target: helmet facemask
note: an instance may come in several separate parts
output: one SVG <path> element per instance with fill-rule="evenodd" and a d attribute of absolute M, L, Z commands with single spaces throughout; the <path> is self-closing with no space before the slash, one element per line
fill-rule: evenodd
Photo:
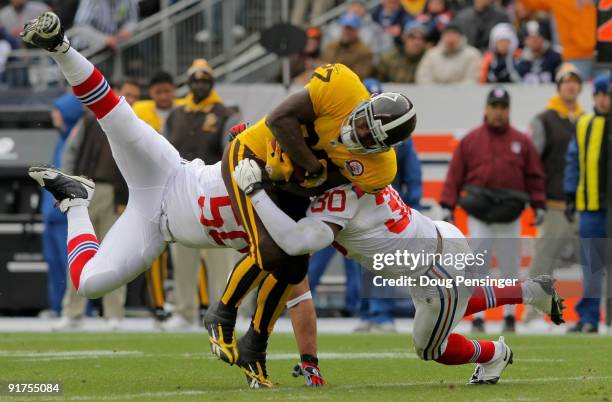
<path fill-rule="evenodd" d="M 341 140 L 349 152 L 357 154 L 365 154 L 385 152 L 391 148 L 384 142 L 388 137 L 383 128 L 381 121 L 374 118 L 370 101 L 364 101 L 353 110 L 352 112 L 344 121 L 341 128 Z"/>

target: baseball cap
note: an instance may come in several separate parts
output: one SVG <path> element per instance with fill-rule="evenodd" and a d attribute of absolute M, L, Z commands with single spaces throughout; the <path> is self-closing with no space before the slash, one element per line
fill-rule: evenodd
<path fill-rule="evenodd" d="M 559 85 L 563 81 L 565 77 L 570 76 L 574 76 L 582 84 L 582 78 L 579 71 L 573 64 L 567 62 L 562 64 L 559 68 L 555 77 L 555 82 Z"/>
<path fill-rule="evenodd" d="M 460 26 L 455 22 L 452 22 L 452 21 L 444 27 L 442 31 L 442 33 L 453 31 L 461 35 L 463 35 L 463 32 Z"/>
<path fill-rule="evenodd" d="M 495 87 L 488 93 L 487 98 L 487 104 L 494 104 L 499 103 L 508 106 L 510 105 L 510 96 L 508 92 L 502 87 Z"/>
<path fill-rule="evenodd" d="M 550 23 L 545 20 L 533 20 L 527 22 L 524 28 L 524 36 L 540 36 L 547 40 L 551 41 Z"/>
<path fill-rule="evenodd" d="M 344 27 L 350 27 L 356 29 L 360 28 L 362 23 L 361 16 L 360 18 L 357 14 L 351 13 L 346 13 L 341 17 L 340 21 L 340 25 Z"/>
<path fill-rule="evenodd" d="M 610 81 L 610 74 L 608 73 L 602 73 L 597 76 L 593 81 L 593 92 L 594 96 L 595 94 L 603 92 L 604 93 L 608 93 L 608 88 Z"/>
<path fill-rule="evenodd" d="M 420 31 L 423 35 L 427 35 L 428 31 L 428 29 L 424 24 L 420 22 L 415 20 L 411 20 L 406 23 L 403 28 L 403 34 L 409 34 L 416 31 Z"/>
<path fill-rule="evenodd" d="M 201 58 L 199 59 L 195 59 L 187 71 L 187 76 L 190 77 L 196 75 L 195 79 L 203 79 L 205 74 L 210 77 L 214 77 L 213 70 L 210 66 L 206 59 Z"/>

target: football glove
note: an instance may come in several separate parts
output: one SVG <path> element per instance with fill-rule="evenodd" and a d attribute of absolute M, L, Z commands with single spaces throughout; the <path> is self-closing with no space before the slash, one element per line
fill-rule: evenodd
<path fill-rule="evenodd" d="M 321 171 L 314 174 L 306 172 L 306 178 L 300 185 L 305 188 L 313 188 L 318 187 L 324 183 L 327 179 L 327 161 L 323 159 L 319 160 L 320 164 L 321 162 L 322 167 Z"/>
<path fill-rule="evenodd" d="M 303 376 L 305 381 L 305 385 L 309 387 L 319 387 L 325 385 L 326 383 L 322 376 L 318 367 L 316 364 L 305 362 L 303 362 L 294 366 L 292 374 L 295 377 Z"/>
<path fill-rule="evenodd" d="M 282 181 L 288 182 L 293 172 L 293 165 L 288 155 L 282 151 L 279 141 L 274 141 L 268 140 L 266 154 L 267 156 L 265 169 L 270 179 L 275 182 Z"/>
<path fill-rule="evenodd" d="M 233 172 L 234 179 L 239 187 L 245 194 L 250 195 L 257 190 L 262 188 L 262 182 L 261 184 L 262 177 L 261 170 L 257 163 L 251 159 L 247 158 L 240 161 Z"/>

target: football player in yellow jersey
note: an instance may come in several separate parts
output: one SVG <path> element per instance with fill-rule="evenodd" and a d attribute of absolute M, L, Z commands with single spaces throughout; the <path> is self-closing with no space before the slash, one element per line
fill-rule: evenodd
<path fill-rule="evenodd" d="M 272 386 L 266 371 L 265 354 L 268 338 L 290 295 L 293 287 L 305 278 L 308 266 L 308 256 L 289 256 L 276 245 L 255 212 L 247 195 L 255 189 L 240 190 L 232 174 L 239 161 L 245 158 L 257 160 L 262 166 L 266 164 L 269 180 L 259 183 L 282 210 L 297 220 L 303 218 L 310 201 L 307 195 L 315 195 L 349 180 L 366 192 L 376 193 L 392 182 L 396 172 L 396 160 L 392 145 L 407 139 L 415 129 L 416 113 L 412 103 L 406 96 L 396 93 L 385 93 L 371 97 L 357 76 L 347 67 L 341 64 L 328 64 L 317 69 L 306 88 L 288 97 L 265 117 L 239 134 L 226 148 L 222 162 L 222 175 L 234 207 L 249 237 L 250 251 L 234 268 L 221 300 L 207 311 L 205 321 L 212 352 L 226 362 L 238 365 L 246 375 L 250 387 L 255 388 Z M 258 286 L 256 310 L 248 332 L 236 342 L 234 335 L 237 309 L 246 294 Z M 276 166 L 269 161 L 277 161 Z"/>

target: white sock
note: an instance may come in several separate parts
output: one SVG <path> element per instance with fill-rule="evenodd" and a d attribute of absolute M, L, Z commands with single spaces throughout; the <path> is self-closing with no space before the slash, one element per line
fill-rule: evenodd
<path fill-rule="evenodd" d="M 83 206 L 73 206 L 68 209 L 66 215 L 67 215 L 68 225 L 68 241 L 69 241 L 79 235 L 87 233 L 92 234 L 95 236 L 95 232 L 89 216 L 87 207 Z"/>
<path fill-rule="evenodd" d="M 91 75 L 94 70 L 94 65 L 77 51 L 71 47 L 66 53 L 56 52 L 58 53 L 50 53 L 50 56 L 56 61 L 65 77 L 71 86 L 75 86 L 84 82 Z"/>

